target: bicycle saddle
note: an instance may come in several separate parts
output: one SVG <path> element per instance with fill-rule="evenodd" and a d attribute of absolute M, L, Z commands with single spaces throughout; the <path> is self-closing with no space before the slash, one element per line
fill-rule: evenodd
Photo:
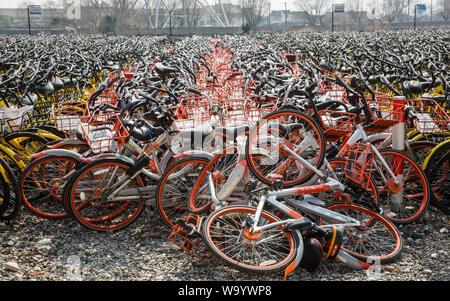
<path fill-rule="evenodd" d="M 161 63 L 156 63 L 154 68 L 157 73 L 161 75 L 166 76 L 172 73 L 178 72 L 178 70 L 177 69 L 166 66 Z"/>
<path fill-rule="evenodd" d="M 52 85 L 54 86 L 55 90 L 59 90 L 63 88 L 64 88 L 64 82 L 59 78 L 54 78 L 53 82 L 52 80 Z"/>
<path fill-rule="evenodd" d="M 130 136 L 140 141 L 148 141 L 164 133 L 164 129 L 161 127 L 149 127 L 144 125 L 142 126 L 133 128 L 130 132 Z"/>
<path fill-rule="evenodd" d="M 76 130 L 76 138 L 80 141 L 84 143 L 87 143 L 87 141 L 84 136 L 84 133 L 82 131 L 80 126 L 78 126 Z"/>
<path fill-rule="evenodd" d="M 20 101 L 22 105 L 32 105 L 38 101 L 38 96 L 36 94 L 32 93 L 27 93 L 21 97 Z"/>
<path fill-rule="evenodd" d="M 41 85 L 41 86 L 37 88 L 37 90 L 46 96 L 54 92 L 55 90 L 55 89 L 51 82 L 47 82 L 45 85 Z"/>

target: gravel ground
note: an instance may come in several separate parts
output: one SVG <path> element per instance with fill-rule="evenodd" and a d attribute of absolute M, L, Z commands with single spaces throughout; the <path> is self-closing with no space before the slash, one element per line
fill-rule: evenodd
<path fill-rule="evenodd" d="M 135 223 L 125 229 L 112 233 L 99 233 L 84 228 L 71 219 L 57 220 L 46 220 L 33 215 L 24 209 L 14 224 L 0 224 L 0 280 L 141 280 L 179 281 L 208 280 L 282 280 L 282 275 L 255 276 L 230 269 L 219 263 L 199 262 L 180 250 L 167 239 L 169 232 L 160 221 L 157 212 L 147 209 Z M 449 259 L 449 219 L 432 208 L 426 218 L 414 224 L 399 227 L 404 239 L 404 250 L 400 259 L 395 263 L 381 266 L 374 279 L 385 281 L 435 280 L 440 281 L 450 280 Z M 289 276 L 288 280 L 371 280 L 365 271 L 353 271 L 336 262 L 324 261 L 318 271 L 311 273 L 299 268 Z M 19 271 L 12 271 L 6 268 L 8 262 L 16 262 Z"/>

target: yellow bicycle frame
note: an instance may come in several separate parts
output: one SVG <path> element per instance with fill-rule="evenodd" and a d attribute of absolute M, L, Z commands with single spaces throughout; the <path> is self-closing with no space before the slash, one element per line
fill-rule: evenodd
<path fill-rule="evenodd" d="M 2 154 L 6 155 L 9 159 L 13 160 L 15 163 L 19 168 L 22 172 L 26 167 L 26 165 L 23 161 L 18 155 L 5 145 L 2 143 L 0 143 L 0 155 Z"/>

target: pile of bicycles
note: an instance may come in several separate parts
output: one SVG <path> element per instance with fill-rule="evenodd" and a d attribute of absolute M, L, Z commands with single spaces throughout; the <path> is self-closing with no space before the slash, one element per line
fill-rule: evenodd
<path fill-rule="evenodd" d="M 413 63 L 405 70 L 406 58 L 391 59 L 371 52 L 372 47 L 361 47 L 359 40 L 351 36 L 335 43 L 349 47 L 333 48 L 325 62 L 320 48 L 329 45 L 321 40 L 295 48 L 299 40 L 308 39 L 307 35 L 287 35 L 285 43 L 263 33 L 249 36 L 193 37 L 169 43 L 162 38 L 152 38 L 149 43 L 164 44 L 149 50 L 132 38 L 117 38 L 104 60 L 115 58 L 116 67 L 106 68 L 100 60 L 82 60 L 93 63 L 91 74 L 96 74 L 58 98 L 30 88 L 9 94 L 22 77 L 46 84 L 64 71 L 52 65 L 55 59 L 49 59 L 43 72 L 30 73 L 28 66 L 4 68 L 0 83 L 2 97 L 17 106 L 13 110 L 3 109 L 4 114 L 18 114 L 19 118 L 3 118 L 2 137 L 6 142 L 0 150 L 9 161 L 0 160 L 1 189 L 0 216 L 7 216 L 6 210 L 18 212 L 21 203 L 33 213 L 46 218 L 72 218 L 91 230 L 108 231 L 123 229 L 137 219 L 148 205 L 156 210 L 169 231 L 168 239 L 198 260 L 220 260 L 231 267 L 257 273 L 284 273 L 285 279 L 298 265 L 312 272 L 326 259 L 336 259 L 355 269 L 369 269 L 373 263 L 386 264 L 394 261 L 402 254 L 403 242 L 396 225 L 416 222 L 424 216 L 430 204 L 438 204 L 445 213 L 450 157 L 448 138 L 450 119 L 446 105 L 448 97 L 448 78 L 445 72 L 446 60 L 440 57 L 432 64 Z M 22 100 L 30 91 L 40 99 L 18 106 L 14 99 Z M 123 60 L 114 55 L 126 50 L 135 41 L 137 46 Z M 25 126 L 32 117 L 41 116 L 37 126 Z M 20 159 L 23 165 L 12 165 Z"/>

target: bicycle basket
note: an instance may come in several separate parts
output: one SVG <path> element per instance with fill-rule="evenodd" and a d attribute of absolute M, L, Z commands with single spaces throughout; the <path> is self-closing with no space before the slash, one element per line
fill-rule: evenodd
<path fill-rule="evenodd" d="M 55 126 L 58 130 L 65 132 L 66 137 L 70 137 L 74 136 L 77 129 L 80 124 L 81 118 L 89 116 L 89 112 L 86 100 L 85 101 L 73 102 L 69 103 L 57 104 L 52 106 L 52 115 Z"/>
<path fill-rule="evenodd" d="M 357 184 L 361 185 L 364 189 L 368 187 L 373 165 L 373 157 L 372 148 L 370 143 L 356 143 L 352 145 L 348 155 L 347 160 L 344 171 L 346 178 Z"/>
<path fill-rule="evenodd" d="M 117 152 L 125 143 L 129 135 L 129 134 L 125 127 L 121 121 L 118 114 L 114 113 L 106 113 L 99 115 L 95 115 L 81 118 L 80 126 L 85 139 L 91 149 L 94 153 Z"/>
<path fill-rule="evenodd" d="M 371 97 L 367 97 L 367 102 L 369 107 L 371 111 L 371 122 L 366 126 L 366 131 L 372 133 L 377 133 L 384 132 L 396 124 L 404 121 L 404 100 L 396 100 L 384 94 L 377 94 L 374 101 Z"/>
<path fill-rule="evenodd" d="M 420 99 L 418 100 L 407 100 L 408 104 L 413 108 L 418 118 L 414 120 L 414 125 L 417 130 L 421 133 L 440 133 L 450 130 L 450 117 L 445 111 L 435 100 L 429 99 Z"/>
<path fill-rule="evenodd" d="M 33 110 L 33 106 L 25 106 L 20 108 L 12 107 L 5 107 L 0 110 L 0 123 L 1 133 L 7 134 L 12 133 L 19 131 L 25 127 L 28 123 L 28 121 L 32 115 Z"/>
<path fill-rule="evenodd" d="M 326 139 L 326 140 L 330 142 L 334 142 L 339 140 L 343 137 L 347 135 L 352 133 L 355 127 L 355 123 L 357 115 L 352 113 L 335 111 L 329 110 L 318 111 Z"/>

